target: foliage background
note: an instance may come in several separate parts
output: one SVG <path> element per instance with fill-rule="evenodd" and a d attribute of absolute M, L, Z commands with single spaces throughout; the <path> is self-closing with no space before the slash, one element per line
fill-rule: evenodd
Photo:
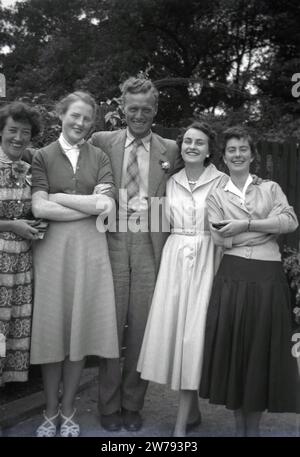
<path fill-rule="evenodd" d="M 212 121 L 218 129 L 238 122 L 247 124 L 258 137 L 279 141 L 300 137 L 300 100 L 292 96 L 292 75 L 300 72 L 300 4 L 298 0 L 214 0 L 67 0 L 24 0 L 11 9 L 0 4 L 0 66 L 7 79 L 7 99 L 23 98 L 40 107 L 47 128 L 37 142 L 38 146 L 56 136 L 58 125 L 54 112 L 55 102 L 66 93 L 79 88 L 91 92 L 102 106 L 96 128 L 114 128 L 121 124 L 116 98 L 120 95 L 119 85 L 129 76 L 141 73 L 156 81 L 161 94 L 159 111 L 156 122 L 168 127 L 185 125 L 195 116 Z"/>

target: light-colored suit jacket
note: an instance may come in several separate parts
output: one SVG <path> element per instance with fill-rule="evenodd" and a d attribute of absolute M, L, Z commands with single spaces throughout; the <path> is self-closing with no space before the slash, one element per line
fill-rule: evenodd
<path fill-rule="evenodd" d="M 148 187 L 148 196 L 149 200 L 153 197 L 163 197 L 165 194 L 167 181 L 170 176 L 180 170 L 183 166 L 183 162 L 175 141 L 163 138 L 155 133 L 152 133 L 150 148 L 149 180 Z M 122 173 L 126 136 L 126 129 L 108 132 L 97 132 L 92 135 L 90 142 L 95 146 L 103 150 L 108 156 L 110 160 L 117 193 L 121 186 Z M 158 225 L 159 229 L 158 232 L 150 231 L 150 235 L 153 246 L 157 271 L 158 271 L 162 248 L 169 233 L 162 232 L 162 220 L 160 220 Z M 169 168 L 164 170 L 161 163 L 168 162 Z M 149 204 L 149 221 L 151 221 L 151 207 Z"/>

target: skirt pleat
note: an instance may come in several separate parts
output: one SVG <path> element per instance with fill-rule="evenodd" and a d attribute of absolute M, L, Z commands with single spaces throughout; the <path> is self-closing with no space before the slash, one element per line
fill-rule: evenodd
<path fill-rule="evenodd" d="M 225 254 L 215 278 L 207 316 L 202 377 L 200 388 L 200 396 L 210 399 L 210 403 L 223 404 L 228 408 L 234 410 L 242 408 L 246 411 L 296 412 L 296 386 L 298 378 L 297 364 L 291 353 L 292 341 L 291 343 L 292 331 L 289 289 L 283 270 L 281 262 L 251 260 Z"/>

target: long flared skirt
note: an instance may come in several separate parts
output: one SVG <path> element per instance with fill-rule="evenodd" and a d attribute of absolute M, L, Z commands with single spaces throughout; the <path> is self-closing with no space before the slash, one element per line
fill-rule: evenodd
<path fill-rule="evenodd" d="M 212 239 L 204 234 L 196 236 L 185 236 L 173 234 L 168 238 L 163 251 L 162 260 L 146 328 L 137 368 L 143 379 L 169 385 L 174 390 L 198 390 L 201 376 L 202 360 L 206 315 L 215 269 L 220 260 L 220 252 L 216 252 Z"/>
<path fill-rule="evenodd" d="M 292 355 L 292 332 L 289 288 L 280 262 L 275 262 L 245 259 L 237 256 L 225 255 L 215 278 L 207 314 L 202 377 L 200 388 L 200 397 L 209 398 L 211 403 L 223 404 L 228 408 L 234 410 L 242 408 L 246 411 L 296 412 L 297 408 L 296 402 L 298 374 L 296 359 Z"/>
<path fill-rule="evenodd" d="M 116 316 L 113 282 L 106 238 L 105 234 L 97 231 L 94 217 L 73 222 L 51 222 L 44 239 L 35 243 L 34 252 L 34 306 L 32 330 L 31 355 L 31 363 L 36 364 L 50 363 L 62 361 L 69 355 L 71 361 L 78 361 L 87 355 L 95 355 L 110 358 L 118 358 L 118 346 Z"/>

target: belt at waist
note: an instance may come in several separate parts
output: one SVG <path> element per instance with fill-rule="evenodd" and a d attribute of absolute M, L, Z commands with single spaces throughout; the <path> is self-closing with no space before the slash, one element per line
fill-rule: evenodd
<path fill-rule="evenodd" d="M 185 235 L 190 236 L 205 235 L 210 236 L 210 232 L 208 229 L 207 231 L 203 230 L 202 231 L 190 229 L 191 230 L 186 229 L 172 228 L 171 230 L 171 234 Z"/>

